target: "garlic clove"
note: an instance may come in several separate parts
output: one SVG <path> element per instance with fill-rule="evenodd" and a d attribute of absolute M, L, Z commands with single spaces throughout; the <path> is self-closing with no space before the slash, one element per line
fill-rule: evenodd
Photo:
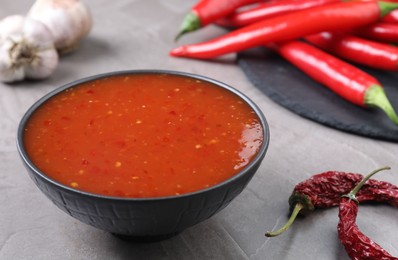
<path fill-rule="evenodd" d="M 38 21 L 18 15 L 13 15 L 0 20 L 0 81 L 7 82 L 19 81 L 25 78 L 40 79 L 50 76 L 56 68 L 58 64 L 58 54 L 54 46 L 52 34 L 45 25 Z"/>
<path fill-rule="evenodd" d="M 25 20 L 23 16 L 19 15 L 10 15 L 12 16 L 8 16 L 0 21 L 0 41 L 3 40 L 8 37 L 16 36 L 20 35 L 20 31 L 21 31 L 24 25 Z"/>
<path fill-rule="evenodd" d="M 81 39 L 87 35 L 91 29 L 92 25 L 92 16 L 87 6 L 82 2 L 78 0 L 36 0 L 36 1 L 28 12 L 28 16 L 44 23 L 51 31 L 54 37 L 54 43 L 58 51 L 62 53 L 66 53 L 76 49 Z"/>
<path fill-rule="evenodd" d="M 30 18 L 24 18 L 29 22 L 25 22 L 23 30 L 24 30 L 24 34 L 25 38 L 29 39 L 29 41 L 37 43 L 39 48 L 48 48 L 54 46 L 54 38 L 47 26 L 46 26 L 41 22 L 34 20 Z M 45 31 L 48 33 L 43 33 L 43 31 Z"/>
<path fill-rule="evenodd" d="M 3 82 L 9 83 L 11 82 L 23 80 L 25 78 L 25 74 L 24 69 L 22 66 L 18 67 L 13 67 L 12 64 L 11 59 L 9 55 L 9 49 L 1 47 L 0 48 L 0 81 Z"/>
<path fill-rule="evenodd" d="M 41 50 L 38 55 L 38 56 L 35 61 L 31 62 L 29 65 L 25 66 L 25 74 L 26 78 L 35 79 L 41 79 L 49 77 L 54 71 L 58 64 L 58 54 L 56 50 L 54 49 L 48 49 L 44 50 Z"/>

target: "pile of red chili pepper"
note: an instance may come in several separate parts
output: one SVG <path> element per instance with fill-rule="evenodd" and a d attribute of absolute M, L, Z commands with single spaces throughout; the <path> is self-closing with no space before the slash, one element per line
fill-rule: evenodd
<path fill-rule="evenodd" d="M 383 110 L 393 123 L 398 124 L 398 117 L 386 94 L 382 85 L 375 77 L 357 67 L 356 64 L 367 66 L 381 70 L 398 71 L 398 47 L 394 46 L 398 41 L 398 1 L 388 0 L 382 1 L 368 0 L 253 0 L 199 0 L 184 19 L 181 30 L 176 39 L 189 32 L 194 31 L 210 24 L 220 25 L 229 29 L 227 33 L 219 37 L 204 42 L 177 47 L 170 52 L 171 56 L 201 59 L 212 59 L 226 54 L 239 52 L 254 47 L 263 46 L 274 50 L 291 63 L 315 80 L 353 104 L 364 107 L 374 107 Z"/>

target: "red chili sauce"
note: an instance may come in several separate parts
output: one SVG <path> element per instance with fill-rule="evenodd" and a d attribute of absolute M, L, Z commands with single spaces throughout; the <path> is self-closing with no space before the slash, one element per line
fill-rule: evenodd
<path fill-rule="evenodd" d="M 263 130 L 256 114 L 248 104 L 231 92 L 207 82 L 182 76 L 165 74 L 135 74 L 110 77 L 88 82 L 66 90 L 48 100 L 34 112 L 26 125 L 24 143 L 29 157 L 38 168 L 49 177 L 63 184 L 83 191 L 110 196 L 143 198 L 176 195 L 200 190 L 222 182 L 242 170 L 256 155 L 263 142 Z"/>

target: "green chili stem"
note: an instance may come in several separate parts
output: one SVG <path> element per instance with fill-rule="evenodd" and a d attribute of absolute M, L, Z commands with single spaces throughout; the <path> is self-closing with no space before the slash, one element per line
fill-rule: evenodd
<path fill-rule="evenodd" d="M 356 194 L 369 179 L 374 175 L 379 172 L 383 170 L 387 170 L 392 169 L 388 166 L 384 166 L 386 167 L 382 167 L 373 171 L 362 179 L 347 195 L 344 195 L 344 197 L 348 197 L 350 199 L 357 201 L 356 196 Z"/>
<path fill-rule="evenodd" d="M 270 231 L 265 234 L 266 237 L 274 237 L 279 235 L 285 231 L 292 225 L 298 214 L 304 207 L 301 203 L 296 203 L 293 211 L 288 221 L 286 222 L 284 226 L 279 229 L 275 231 Z"/>
<path fill-rule="evenodd" d="M 384 17 L 386 15 L 393 10 L 398 8 L 398 3 L 391 2 L 377 1 L 378 4 L 380 9 L 380 18 Z"/>
<path fill-rule="evenodd" d="M 191 12 L 189 12 L 185 17 L 181 26 L 180 32 L 178 34 L 175 38 L 175 41 L 179 41 L 177 40 L 183 35 L 189 32 L 195 31 L 201 27 L 201 23 L 199 18 L 195 13 Z"/>
<path fill-rule="evenodd" d="M 377 85 L 372 85 L 374 86 L 369 87 L 365 93 L 365 104 L 371 107 L 376 107 L 384 111 L 389 118 L 394 124 L 398 125 L 398 117 L 386 95 L 384 90 L 381 86 Z"/>

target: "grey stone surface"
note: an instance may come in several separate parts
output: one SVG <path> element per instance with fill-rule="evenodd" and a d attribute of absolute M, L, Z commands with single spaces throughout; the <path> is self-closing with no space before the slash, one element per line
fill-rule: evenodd
<path fill-rule="evenodd" d="M 149 1 L 131 0 L 86 0 L 94 16 L 94 26 L 92 32 L 82 43 L 78 51 L 63 57 L 55 73 L 47 80 L 36 82 L 23 82 L 15 84 L 0 84 L 0 260 L 53 259 L 213 259 L 312 259 L 341 260 L 348 259 L 337 237 L 336 226 L 338 221 L 336 208 L 316 212 L 311 216 L 301 219 L 287 232 L 279 237 L 269 239 L 264 236 L 265 231 L 278 227 L 287 219 L 287 199 L 296 183 L 316 173 L 333 170 L 367 173 L 380 166 L 390 165 L 393 170 L 377 174 L 377 178 L 398 184 L 397 144 L 365 138 L 335 130 L 304 119 L 276 104 L 250 83 L 237 65 L 233 54 L 216 61 L 203 61 L 172 58 L 168 56 L 169 50 L 177 45 L 174 40 L 182 18 L 194 1 L 178 0 L 153 0 Z M 261 167 L 247 188 L 225 209 L 212 218 L 189 229 L 174 238 L 161 242 L 149 244 L 134 244 L 119 240 L 111 235 L 81 223 L 60 211 L 37 189 L 29 178 L 16 151 L 15 138 L 18 122 L 26 110 L 40 97 L 59 86 L 74 80 L 99 73 L 127 69 L 146 69 L 150 68 L 178 70 L 200 74 L 225 82 L 242 91 L 256 102 L 265 114 L 270 125 L 271 139 L 270 147 Z M 358 223 L 362 230 L 394 255 L 398 255 L 397 233 L 398 229 L 398 210 L 388 206 L 363 205 L 360 209 Z M 25 14 L 33 1 L 23 0 L 1 0 L 0 18 L 16 13 Z M 196 42 L 222 34 L 223 30 L 217 27 L 209 26 L 201 31 L 185 36 L 178 44 Z"/>

